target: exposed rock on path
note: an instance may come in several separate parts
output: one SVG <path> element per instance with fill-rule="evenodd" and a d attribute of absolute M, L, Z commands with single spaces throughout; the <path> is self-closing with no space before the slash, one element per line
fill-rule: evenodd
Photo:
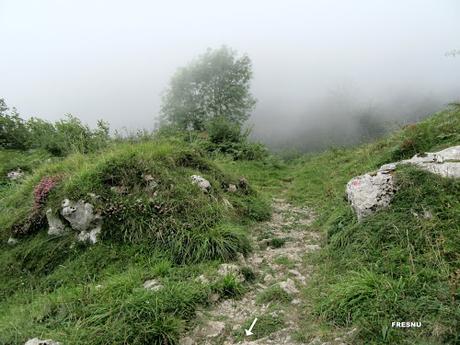
<path fill-rule="evenodd" d="M 240 259 L 240 266 L 249 266 L 256 274 L 259 279 L 246 294 L 239 299 L 227 299 L 219 302 L 210 309 L 198 313 L 197 326 L 180 341 L 180 345 L 195 345 L 220 344 L 224 345 L 243 344 L 297 344 L 292 337 L 298 327 L 298 319 L 301 314 L 302 303 L 299 294 L 300 288 L 308 283 L 311 267 L 303 263 L 304 254 L 320 249 L 318 244 L 320 237 L 318 233 L 311 230 L 310 226 L 315 217 L 311 209 L 294 207 L 282 199 L 273 199 L 274 212 L 271 220 L 260 225 L 255 228 L 252 235 L 256 248 L 252 256 Z M 253 336 L 245 337 L 244 332 L 247 322 L 264 316 L 282 318 L 284 322 L 281 327 L 268 334 L 256 340 Z M 265 304 L 257 302 L 257 296 L 276 286 L 280 287 L 293 300 L 275 308 L 271 308 L 269 303 Z M 234 263 L 221 266 L 220 270 L 227 272 L 232 272 L 236 269 Z M 258 324 L 253 328 L 257 331 Z"/>

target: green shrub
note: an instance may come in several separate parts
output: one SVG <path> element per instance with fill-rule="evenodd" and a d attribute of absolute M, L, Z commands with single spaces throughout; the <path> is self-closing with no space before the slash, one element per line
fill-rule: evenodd
<path fill-rule="evenodd" d="M 257 296 L 256 302 L 259 304 L 266 304 L 272 302 L 285 303 L 289 303 L 292 299 L 292 297 L 278 285 L 274 285 L 266 289 L 261 293 Z"/>
<path fill-rule="evenodd" d="M 232 298 L 240 296 L 245 291 L 244 287 L 233 274 L 228 274 L 220 279 L 212 285 L 212 290 L 217 293 L 223 298 Z"/>

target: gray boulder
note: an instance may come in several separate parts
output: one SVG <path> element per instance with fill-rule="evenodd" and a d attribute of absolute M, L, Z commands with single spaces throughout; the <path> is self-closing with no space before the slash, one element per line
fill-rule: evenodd
<path fill-rule="evenodd" d="M 48 235 L 61 235 L 65 233 L 66 229 L 65 225 L 59 217 L 55 214 L 51 208 L 49 208 L 46 212 L 46 216 L 49 227 L 48 228 Z"/>
<path fill-rule="evenodd" d="M 102 220 L 101 216 L 99 214 L 95 214 L 93 205 L 80 200 L 78 202 L 74 202 L 66 198 L 62 203 L 61 208 L 61 214 L 69 223 L 72 229 L 80 232 L 76 239 L 82 242 L 88 242 L 93 244 L 97 242 L 97 235 L 101 232 Z"/>
<path fill-rule="evenodd" d="M 384 170 L 373 174 L 365 174 L 354 178 L 347 183 L 346 190 L 347 198 L 357 215 L 359 221 L 380 209 L 387 207 L 390 203 L 396 190 L 394 183 L 393 176 L 388 172 Z"/>
<path fill-rule="evenodd" d="M 7 244 L 13 246 L 17 244 L 18 242 L 18 240 L 12 237 L 10 237 L 7 242 Z"/>
<path fill-rule="evenodd" d="M 86 203 L 82 200 L 77 201 L 79 202 L 74 202 L 66 198 L 62 203 L 61 208 L 61 215 L 69 222 L 72 229 L 80 231 L 85 231 L 89 229 L 91 225 L 91 223 L 95 220 L 95 216 L 93 212 L 93 207 L 90 203 Z"/>

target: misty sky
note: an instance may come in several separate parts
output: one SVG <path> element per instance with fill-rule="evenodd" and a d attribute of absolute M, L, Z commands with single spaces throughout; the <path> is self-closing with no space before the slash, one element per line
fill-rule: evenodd
<path fill-rule="evenodd" d="M 108 120 L 113 127 L 152 128 L 160 103 L 161 95 L 174 71 L 210 47 L 218 47 L 224 44 L 252 57 L 254 71 L 253 92 L 259 101 L 253 118 L 256 132 L 274 133 L 327 120 L 329 115 L 323 111 L 326 100 L 345 96 L 362 105 L 382 106 L 388 112 L 406 102 L 405 112 L 418 108 L 414 104 L 421 100 L 440 106 L 460 98 L 460 56 L 446 56 L 445 52 L 460 48 L 460 0 L 344 1 L 295 1 L 291 0 L 275 1 L 176 1 L 26 0 L 0 0 L 0 94 L 10 106 L 16 106 L 23 117 L 34 116 L 55 120 L 70 112 L 93 125 L 98 117 Z"/>

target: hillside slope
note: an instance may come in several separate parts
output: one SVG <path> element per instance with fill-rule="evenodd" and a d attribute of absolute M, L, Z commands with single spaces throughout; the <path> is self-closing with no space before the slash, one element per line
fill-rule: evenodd
<path fill-rule="evenodd" d="M 314 296 L 315 316 L 329 325 L 359 327 L 356 344 L 454 344 L 460 341 L 458 330 L 460 319 L 459 290 L 460 258 L 460 180 L 445 178 L 408 166 L 398 168 L 395 177 L 398 191 L 389 208 L 380 211 L 358 223 L 345 197 L 345 185 L 352 177 L 376 170 L 380 165 L 460 144 L 460 107 L 452 106 L 420 123 L 407 126 L 389 137 L 374 143 L 353 149 L 338 149 L 300 159 L 292 167 L 292 181 L 288 194 L 296 203 L 313 207 L 319 216 L 316 224 L 326 236 L 323 250 L 316 262 L 319 266 L 318 273 L 306 294 Z M 423 323 L 420 329 L 399 329 L 390 327 L 392 322 L 410 321 Z"/>
<path fill-rule="evenodd" d="M 206 305 L 211 294 L 225 295 L 243 288 L 244 283 L 234 282 L 231 277 L 220 277 L 216 274 L 220 262 L 234 259 L 239 255 L 246 255 L 251 249 L 246 229 L 249 224 L 267 218 L 270 213 L 269 206 L 245 180 L 223 171 L 198 152 L 178 142 L 154 141 L 140 144 L 121 144 L 94 155 L 73 155 L 63 160 L 43 164 L 21 182 L 13 182 L 0 202 L 0 273 L 2 277 L 0 281 L 0 344 L 24 344 L 27 339 L 35 337 L 56 339 L 66 344 L 111 344 L 116 343 L 139 344 L 156 344 L 175 343 L 199 304 Z M 64 214 L 61 202 L 66 199 L 91 203 L 91 210 L 103 219 L 102 229 L 95 245 L 77 241 L 76 232 Z M 49 210 L 67 228 L 59 235 L 49 235 L 45 213 Z M 204 272 L 216 278 L 212 284 L 204 285 L 195 279 Z M 192 175 L 201 175 L 211 184 L 205 188 L 193 183 Z M 13 238 L 16 244 L 7 244 L 8 238 Z"/>
<path fill-rule="evenodd" d="M 348 149 L 336 149 L 286 162 L 272 156 L 256 160 L 237 160 L 221 155 L 210 156 L 181 139 L 164 139 L 138 144 L 117 144 L 97 154 L 72 155 L 65 159 L 47 161 L 30 168 L 23 181 L 3 183 L 0 198 L 0 273 L 5 279 L 0 280 L 0 344 L 24 344 L 29 337 L 50 338 L 65 344 L 216 344 L 458 344 L 460 257 L 460 180 L 440 177 L 407 165 L 394 172 L 398 190 L 390 206 L 359 222 L 345 197 L 345 186 L 352 177 L 375 170 L 383 164 L 460 144 L 460 107 L 452 106 L 420 123 L 408 126 L 390 136 L 371 144 Z M 60 214 L 64 199 L 88 201 L 102 218 L 102 230 L 95 245 L 76 241 L 76 232 L 69 231 L 60 236 L 48 236 L 45 213 L 48 209 L 69 226 Z M 392 321 L 422 322 L 422 327 L 411 329 L 391 328 Z M 244 331 L 256 316 L 260 316 L 252 337 L 244 337 Z M 192 175 L 201 176 L 211 183 L 208 189 L 192 183 Z M 11 236 L 19 241 L 14 246 L 6 243 Z M 214 328 L 206 328 L 210 320 Z"/>

